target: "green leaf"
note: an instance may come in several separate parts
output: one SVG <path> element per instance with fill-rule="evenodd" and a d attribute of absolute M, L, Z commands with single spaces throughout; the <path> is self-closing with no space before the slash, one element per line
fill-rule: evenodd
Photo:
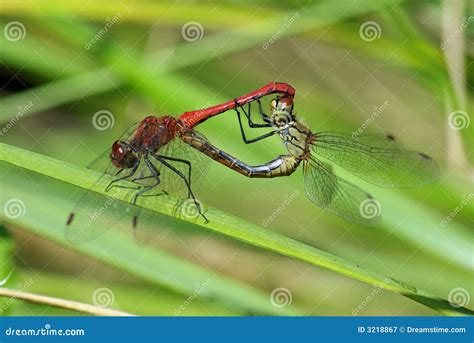
<path fill-rule="evenodd" d="M 14 250 L 15 246 L 14 241 L 4 226 L 0 224 L 0 261 L 2 261 L 0 264 L 0 287 L 8 287 L 14 284 L 16 279 L 14 271 L 15 266 L 14 261 Z M 11 312 L 12 308 L 12 305 L 9 299 L 4 299 L 0 298 L 0 315 L 5 315 Z"/>
<path fill-rule="evenodd" d="M 208 208 L 205 215 L 210 219 L 207 224 L 201 219 L 192 220 L 188 218 L 183 219 L 206 229 L 226 235 L 253 245 L 310 263 L 342 274 L 357 280 L 371 284 L 377 287 L 401 294 L 447 315 L 473 314 L 474 312 L 468 309 L 451 307 L 448 302 L 402 281 L 391 278 L 378 273 L 363 269 L 354 263 L 274 232 L 270 231 L 231 215 L 218 210 Z M 48 157 L 4 144 L 0 144 L 0 160 L 86 189 L 91 189 L 119 200 L 123 200 L 127 193 L 124 189 L 115 188 L 109 192 L 105 192 L 105 185 L 109 180 L 104 180 L 102 187 L 94 188 L 101 173 L 79 167 Z M 169 216 L 176 216 L 175 208 L 180 201 L 174 197 L 158 197 L 153 203 L 145 202 L 147 209 Z M 48 232 L 52 235 L 56 235 L 58 240 L 63 239 L 58 237 L 59 233 L 57 229 L 53 233 L 51 228 L 45 228 L 44 233 Z M 141 271 L 143 274 L 147 273 L 151 265 L 145 265 Z M 136 263 L 134 267 L 141 268 Z M 147 251 L 147 255 L 152 253 Z"/>

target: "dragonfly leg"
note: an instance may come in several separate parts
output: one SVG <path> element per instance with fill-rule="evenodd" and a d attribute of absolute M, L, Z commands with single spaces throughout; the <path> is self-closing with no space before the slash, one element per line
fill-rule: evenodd
<path fill-rule="evenodd" d="M 134 165 L 129 174 L 118 178 L 111 181 L 106 188 L 105 191 L 108 192 L 112 187 L 115 183 L 128 178 L 132 177 L 135 173 L 140 163 L 139 159 L 135 165 Z M 117 175 L 123 171 L 125 169 L 121 169 L 116 175 Z"/>
<path fill-rule="evenodd" d="M 150 176 L 145 176 L 132 179 L 131 182 L 134 182 L 148 179 L 156 177 L 153 175 L 148 175 Z"/>
<path fill-rule="evenodd" d="M 132 202 L 133 205 L 135 205 L 138 198 L 140 196 L 144 193 L 152 189 L 157 186 L 160 182 L 160 178 L 159 177 L 160 173 L 159 172 L 153 164 L 149 161 L 147 157 L 144 156 L 144 161 L 147 166 L 153 175 L 151 176 L 155 178 L 155 183 L 146 187 L 142 189 L 134 195 Z M 147 178 L 149 177 L 144 177 Z"/>
<path fill-rule="evenodd" d="M 188 192 L 193 200 L 195 205 L 199 212 L 201 216 L 202 216 L 206 223 L 210 222 L 209 221 L 206 216 L 202 213 L 201 208 L 201 207 L 197 201 L 192 191 L 190 181 L 189 183 L 184 174 L 169 163 L 163 157 L 159 155 L 154 155 L 155 158 L 165 166 L 167 167 L 177 174 L 185 183 L 188 189 Z M 165 158 L 169 159 L 169 156 Z"/>
<path fill-rule="evenodd" d="M 247 139 L 243 126 L 241 117 L 241 113 L 236 106 L 235 110 L 237 114 L 240 129 L 243 141 L 247 144 L 249 144 L 262 140 L 271 136 L 278 132 L 277 130 L 271 131 L 267 133 L 252 139 Z M 271 124 L 253 124 L 256 125 L 260 125 L 258 126 L 252 126 L 250 125 L 251 121 L 250 119 L 250 115 L 248 114 L 243 110 L 246 117 L 248 118 L 250 127 L 271 127 Z"/>
<path fill-rule="evenodd" d="M 262 106 L 261 100 L 258 98 L 256 98 L 256 100 L 258 104 L 259 109 L 259 113 L 262 118 L 262 119 L 265 123 L 270 125 L 271 127 L 271 121 L 270 117 L 266 114 L 264 112 Z M 250 124 L 249 122 L 250 127 L 253 127 Z"/>
<path fill-rule="evenodd" d="M 156 155 L 159 156 L 161 158 L 168 160 L 182 163 L 187 165 L 188 169 L 188 179 L 189 185 L 191 186 L 192 165 L 188 160 L 178 158 L 161 155 Z M 191 193 L 190 191 L 191 187 L 190 187 L 188 189 L 188 199 L 191 195 Z"/>
<path fill-rule="evenodd" d="M 132 179 L 130 181 L 139 185 L 141 186 L 134 187 L 121 185 L 117 185 L 115 184 L 111 186 L 109 190 L 114 187 L 119 188 L 134 190 L 140 190 L 144 185 L 135 181 L 147 180 L 145 179 L 155 178 L 154 174 L 149 176 L 141 177 Z M 161 192 L 166 195 L 168 195 L 168 193 L 166 191 L 162 190 Z"/>
<path fill-rule="evenodd" d="M 147 180 L 145 179 L 155 178 L 154 174 L 149 176 L 146 176 L 132 179 L 131 182 L 133 182 L 142 185 L 140 186 L 144 186 L 140 183 L 135 181 Z M 142 196 L 150 196 L 165 195 L 169 195 L 167 194 L 169 193 L 164 190 L 159 191 L 163 194 L 142 195 L 144 194 L 140 195 Z M 141 187 L 137 188 L 134 189 L 140 189 Z"/>
<path fill-rule="evenodd" d="M 270 119 L 264 112 L 259 98 L 255 98 L 255 99 L 258 103 L 259 107 L 259 113 L 265 123 L 256 123 L 252 121 L 251 116 L 251 102 L 248 103 L 248 108 L 247 112 L 244 108 L 244 105 L 240 105 L 237 103 L 237 99 L 234 100 L 234 109 L 237 113 L 240 118 L 240 112 L 238 111 L 239 107 L 241 108 L 243 112 L 247 119 L 249 127 L 254 128 L 267 128 L 272 126 Z"/>

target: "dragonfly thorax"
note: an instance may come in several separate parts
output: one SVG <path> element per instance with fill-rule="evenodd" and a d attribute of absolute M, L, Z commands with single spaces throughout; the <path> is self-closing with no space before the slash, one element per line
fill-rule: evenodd
<path fill-rule="evenodd" d="M 145 154 L 155 153 L 159 148 L 169 143 L 176 135 L 176 130 L 177 122 L 175 118 L 171 116 L 161 116 L 163 117 L 148 116 L 139 124 L 133 137 L 130 143 L 135 151 Z"/>
<path fill-rule="evenodd" d="M 292 98 L 284 96 L 286 97 L 278 97 L 272 100 L 270 104 L 271 112 L 270 120 L 271 119 L 272 126 L 279 130 L 279 136 L 283 141 L 288 152 L 294 157 L 300 160 L 305 159 L 309 156 L 310 146 L 308 143 L 311 133 L 308 127 L 297 121 L 293 113 L 293 102 Z"/>
<path fill-rule="evenodd" d="M 285 147 L 292 156 L 298 159 L 302 160 L 306 160 L 310 155 L 311 142 L 312 138 L 312 134 L 309 128 L 305 125 L 297 121 L 295 121 L 290 123 L 280 130 L 279 135 L 282 140 L 283 140 Z"/>
<path fill-rule="evenodd" d="M 159 148 L 164 146 L 176 137 L 177 126 L 177 122 L 175 118 L 170 116 L 154 117 L 156 116 L 148 116 L 140 122 L 131 138 L 126 141 L 115 141 L 111 148 L 110 159 L 113 165 L 121 169 L 129 169 L 135 167 L 139 161 L 141 156 L 153 155 L 157 152 Z"/>

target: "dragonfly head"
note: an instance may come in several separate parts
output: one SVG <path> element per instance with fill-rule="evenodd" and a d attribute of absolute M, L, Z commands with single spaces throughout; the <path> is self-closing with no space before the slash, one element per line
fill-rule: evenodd
<path fill-rule="evenodd" d="M 110 155 L 109 156 L 112 164 L 118 168 L 124 169 L 128 169 L 134 167 L 138 161 L 138 158 L 135 153 L 128 144 L 121 141 L 115 141 L 112 146 Z"/>
<path fill-rule="evenodd" d="M 274 99 L 270 102 L 271 118 L 272 123 L 275 127 L 279 128 L 287 126 L 289 123 L 294 121 L 293 110 L 293 102 L 292 98 L 283 96 L 285 97 L 278 97 Z"/>

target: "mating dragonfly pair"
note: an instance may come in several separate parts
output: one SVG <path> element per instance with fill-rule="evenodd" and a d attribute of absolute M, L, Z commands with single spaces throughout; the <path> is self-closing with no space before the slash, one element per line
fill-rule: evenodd
<path fill-rule="evenodd" d="M 252 178 L 271 178 L 290 175 L 302 164 L 304 175 L 304 188 L 309 199 L 319 207 L 352 222 L 374 226 L 381 214 L 367 215 L 361 206 L 375 200 L 366 191 L 336 175 L 330 165 L 322 161 L 320 157 L 340 166 L 361 179 L 382 187 L 396 188 L 415 187 L 434 181 L 438 175 L 438 169 L 430 157 L 420 152 L 400 149 L 391 135 L 384 137 L 369 135 L 354 136 L 332 132 L 313 132 L 296 118 L 294 107 L 295 89 L 286 83 L 272 82 L 248 94 L 222 104 L 203 109 L 187 112 L 176 118 L 169 116 L 148 116 L 113 143 L 112 148 L 92 163 L 91 168 L 116 177 L 107 186 L 107 190 L 120 185 L 121 181 L 128 181 L 136 184 L 129 202 L 134 205 L 140 197 L 157 196 L 164 193 L 153 193 L 158 189 L 189 198 L 198 214 L 207 222 L 200 203 L 196 200 L 193 189 L 207 172 L 210 162 L 214 160 L 245 176 Z M 288 153 L 261 165 L 252 166 L 215 147 L 209 140 L 195 130 L 196 126 L 213 117 L 229 111 L 235 111 L 243 141 L 248 145 L 275 135 L 280 137 Z M 80 202 L 69 216 L 67 223 L 71 229 L 87 226 L 93 219 L 90 214 L 81 213 L 81 209 L 91 205 L 93 195 L 89 193 Z M 247 138 L 245 124 L 250 128 L 267 128 L 268 132 L 255 138 Z M 252 105 L 258 109 L 258 123 L 252 116 Z M 134 229 L 138 224 L 138 215 L 130 215 Z M 120 220 L 124 213 L 114 219 Z M 263 102 L 270 102 L 266 107 Z"/>

